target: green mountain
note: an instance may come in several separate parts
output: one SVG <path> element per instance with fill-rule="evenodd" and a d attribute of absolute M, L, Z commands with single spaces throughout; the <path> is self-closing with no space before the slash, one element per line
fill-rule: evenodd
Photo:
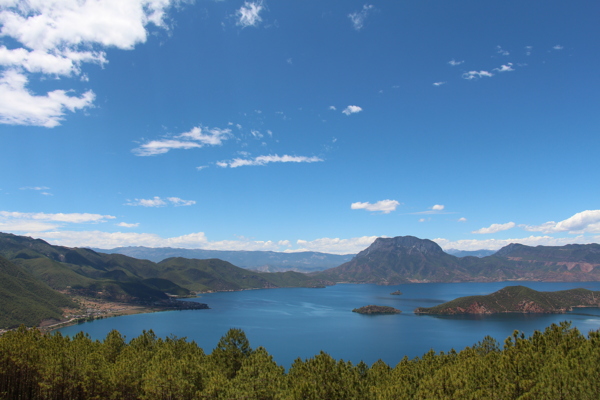
<path fill-rule="evenodd" d="M 445 253 L 435 242 L 410 236 L 390 238 L 378 238 L 370 247 L 359 253 L 350 261 L 337 267 L 326 270 L 315 276 L 336 282 L 391 284 L 422 282 L 451 282 L 521 280 L 566 281 L 594 281 L 600 279 L 600 251 L 600 245 L 571 245 L 560 247 L 548 247 L 544 246 L 532 247 L 514 244 L 509 245 L 490 256 L 480 258 L 472 256 L 458 257 Z"/>
<path fill-rule="evenodd" d="M 506 264 L 504 260 L 487 258 L 488 260 L 472 257 L 459 258 L 446 253 L 434 241 L 408 236 L 390 238 L 378 238 L 370 247 L 359 253 L 350 261 L 338 267 L 327 270 L 317 276 L 338 282 L 390 284 L 391 285 L 404 283 L 427 282 L 457 282 L 461 281 L 509 279 L 515 275 L 509 271 L 499 273 L 494 266 L 498 264 Z"/>
<path fill-rule="evenodd" d="M 282 272 L 286 271 L 307 272 L 319 271 L 339 265 L 350 260 L 354 255 L 340 255 L 315 252 L 303 252 L 287 253 L 268 251 L 231 251 L 173 248 L 151 248 L 140 246 L 132 246 L 109 249 L 92 249 L 97 252 L 106 253 L 117 253 L 140 259 L 145 259 L 156 262 L 175 257 L 181 257 L 191 259 L 220 259 L 231 263 L 242 268 L 255 270 L 263 272 Z"/>
<path fill-rule="evenodd" d="M 482 314 L 505 313 L 563 313 L 570 310 L 574 307 L 600 307 L 600 291 L 592 291 L 580 288 L 553 292 L 540 292 L 524 286 L 509 286 L 488 295 L 483 295 L 462 297 L 430 308 L 417 308 L 414 313 L 421 314 Z"/>
<path fill-rule="evenodd" d="M 56 291 L 34 277 L 22 268 L 10 262 L 4 258 L 0 256 L 0 328 L 9 328 L 24 324 L 28 326 L 36 326 L 44 319 L 62 319 L 61 307 L 77 307 L 70 299 Z"/>
<path fill-rule="evenodd" d="M 83 248 L 72 248 L 51 245 L 42 240 L 9 234 L 0 233 L 0 254 L 9 259 L 54 289 L 68 290 L 75 294 L 124 301 L 151 302 L 169 299 L 169 295 L 186 296 L 196 291 L 240 290 L 245 289 L 306 286 L 311 287 L 324 285 L 322 281 L 297 272 L 273 273 L 261 273 L 240 268 L 219 259 L 201 260 L 178 258 L 171 258 L 158 263 L 147 260 L 142 260 L 119 254 L 106 254 Z"/>

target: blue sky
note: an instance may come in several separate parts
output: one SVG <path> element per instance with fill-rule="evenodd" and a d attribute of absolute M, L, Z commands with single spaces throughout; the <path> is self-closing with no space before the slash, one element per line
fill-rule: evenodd
<path fill-rule="evenodd" d="M 496 249 L 514 241 L 532 246 L 600 242 L 599 150 L 600 6 L 597 1 L 460 1 L 320 1 L 8 0 L 0 1 L 0 138 L 2 145 L 0 192 L 0 231 L 41 238 L 55 244 L 107 248 L 136 245 L 231 250 L 318 251 L 350 254 L 366 248 L 376 237 L 409 235 L 436 240 L 443 248 Z"/>

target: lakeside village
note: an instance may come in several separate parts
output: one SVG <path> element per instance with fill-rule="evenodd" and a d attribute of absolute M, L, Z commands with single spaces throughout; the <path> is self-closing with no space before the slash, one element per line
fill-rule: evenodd
<path fill-rule="evenodd" d="M 108 299 L 96 298 L 71 294 L 67 291 L 60 292 L 70 297 L 80 307 L 76 308 L 63 308 L 63 320 L 49 319 L 41 321 L 37 328 L 44 332 L 50 332 L 54 330 L 68 326 L 92 321 L 94 320 L 129 315 L 164 311 L 185 310 L 209 309 L 208 305 L 204 303 L 177 300 L 178 296 L 170 296 L 168 300 L 154 301 L 122 302 Z M 17 329 L 12 327 L 11 329 L 0 329 L 0 336 L 9 331 Z"/>

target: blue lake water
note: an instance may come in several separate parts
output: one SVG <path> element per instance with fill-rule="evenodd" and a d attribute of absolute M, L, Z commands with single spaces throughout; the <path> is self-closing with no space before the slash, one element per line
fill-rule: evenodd
<path fill-rule="evenodd" d="M 62 334 L 73 335 L 80 331 L 88 332 L 92 338 L 102 340 L 111 329 L 118 329 L 128 340 L 138 336 L 142 331 L 152 329 L 160 338 L 172 335 L 193 340 L 209 354 L 229 328 L 240 328 L 244 330 L 253 348 L 264 346 L 278 364 L 289 367 L 296 358 L 309 358 L 323 350 L 335 358 L 358 362 L 362 360 L 369 365 L 380 359 L 394 367 L 405 355 L 410 358 L 421 356 L 431 349 L 438 351 L 458 350 L 473 345 L 489 334 L 501 343 L 517 329 L 529 335 L 552 324 L 567 320 L 583 332 L 600 329 L 600 308 L 582 308 L 566 314 L 507 314 L 484 316 L 437 316 L 415 315 L 412 311 L 417 307 L 429 307 L 461 296 L 488 294 L 516 282 L 495 282 L 491 283 L 434 283 L 387 286 L 346 284 L 340 284 L 321 289 L 297 288 L 255 290 L 206 294 L 191 300 L 206 303 L 212 308 L 207 310 L 173 311 L 108 318 L 61 329 Z M 549 283 L 533 282 L 518 282 L 535 290 L 552 291 L 582 287 L 600 291 L 600 282 Z M 391 306 L 401 310 L 401 314 L 372 316 L 353 313 L 352 309 L 371 304 Z M 389 294 L 397 289 L 404 293 L 399 296 Z"/>

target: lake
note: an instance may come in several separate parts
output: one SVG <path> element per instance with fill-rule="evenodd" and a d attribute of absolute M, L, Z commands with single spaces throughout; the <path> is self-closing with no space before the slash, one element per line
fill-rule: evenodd
<path fill-rule="evenodd" d="M 566 314 L 506 314 L 483 316 L 440 316 L 414 315 L 413 310 L 418 306 L 428 307 L 463 296 L 489 294 L 506 286 L 520 284 L 536 290 L 551 291 L 582 287 L 592 290 L 600 290 L 600 282 L 543 283 L 539 282 L 496 282 L 491 283 L 433 283 L 384 286 L 364 284 L 340 284 L 321 289 L 307 288 L 293 288 L 254 290 L 205 294 L 190 300 L 206 303 L 212 308 L 207 310 L 173 311 L 134 315 L 103 319 L 60 329 L 63 334 L 73 335 L 80 331 L 87 332 L 92 338 L 102 340 L 111 329 L 118 329 L 128 340 L 138 336 L 142 331 L 152 329 L 160 338 L 172 335 L 193 340 L 209 354 L 229 328 L 240 328 L 244 330 L 253 348 L 264 346 L 278 364 L 289 367 L 296 358 L 309 358 L 323 350 L 335 358 L 358 362 L 362 360 L 370 365 L 379 359 L 394 367 L 405 355 L 411 358 L 422 355 L 431 349 L 447 352 L 453 348 L 459 350 L 476 343 L 489 334 L 501 343 L 517 329 L 529 335 L 552 324 L 568 320 L 584 333 L 600 328 L 600 308 L 580 308 Z M 401 315 L 360 315 L 350 310 L 370 304 L 391 306 L 401 310 Z M 399 289 L 403 295 L 389 295 Z"/>

